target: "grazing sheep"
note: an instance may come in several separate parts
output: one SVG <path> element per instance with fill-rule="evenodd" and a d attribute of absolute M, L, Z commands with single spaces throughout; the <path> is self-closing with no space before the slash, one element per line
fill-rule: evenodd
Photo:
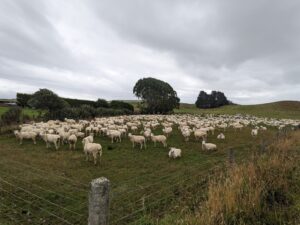
<path fill-rule="evenodd" d="M 173 158 L 174 159 L 180 157 L 181 157 L 181 149 L 179 149 L 171 147 L 169 153 L 168 154 L 169 158 Z"/>
<path fill-rule="evenodd" d="M 73 149 L 75 150 L 77 141 L 77 138 L 75 134 L 71 134 L 73 135 L 70 135 L 68 139 L 69 145 L 70 150 Z"/>
<path fill-rule="evenodd" d="M 207 132 L 199 129 L 198 129 L 194 131 L 194 135 L 196 140 L 199 140 L 197 139 L 202 138 L 204 140 L 206 137 L 207 139 Z"/>
<path fill-rule="evenodd" d="M 212 151 L 213 150 L 217 150 L 217 146 L 216 145 L 211 143 L 206 143 L 203 139 L 202 144 L 202 150 L 207 150 Z"/>
<path fill-rule="evenodd" d="M 152 130 L 148 129 L 144 131 L 141 131 L 141 134 L 143 134 L 147 141 L 148 140 L 151 138 L 151 131 Z"/>
<path fill-rule="evenodd" d="M 90 160 L 89 159 L 89 155 L 92 155 L 94 160 L 94 163 L 96 166 L 97 162 L 97 155 L 99 154 L 100 161 L 101 163 L 102 150 L 102 146 L 100 144 L 96 143 L 90 143 L 88 139 L 83 139 L 84 148 L 84 152 L 86 156 L 86 161 Z"/>
<path fill-rule="evenodd" d="M 162 128 L 163 133 L 168 137 L 171 133 L 172 131 L 172 127 L 167 127 L 163 129 Z"/>
<path fill-rule="evenodd" d="M 146 140 L 144 136 L 137 135 L 133 135 L 130 133 L 129 132 L 128 136 L 131 142 L 132 142 L 132 146 L 133 148 L 135 147 L 135 143 L 141 144 L 140 145 L 141 150 L 144 144 L 144 146 L 145 150 L 146 148 Z"/>
<path fill-rule="evenodd" d="M 254 138 L 255 137 L 258 135 L 258 129 L 253 129 L 251 130 L 251 134 Z"/>
<path fill-rule="evenodd" d="M 151 140 L 154 142 L 154 146 L 156 146 L 156 142 L 158 142 L 162 143 L 164 147 L 167 147 L 166 139 L 167 140 L 166 136 L 162 135 L 154 135 L 152 132 L 151 135 Z"/>
<path fill-rule="evenodd" d="M 115 142 L 114 141 L 114 139 L 118 139 L 120 143 L 121 141 L 121 132 L 117 130 L 108 130 L 107 132 L 107 136 L 111 138 L 111 143 Z"/>
<path fill-rule="evenodd" d="M 218 139 L 224 140 L 225 139 L 225 135 L 222 133 L 221 133 L 217 136 L 217 140 Z"/>
<path fill-rule="evenodd" d="M 190 129 L 186 129 L 182 131 L 182 134 L 186 142 L 189 141 L 190 136 L 191 134 L 191 130 Z"/>
<path fill-rule="evenodd" d="M 25 139 L 32 139 L 34 144 L 36 144 L 36 139 L 37 133 L 31 131 L 25 132 L 20 132 L 16 130 L 15 129 L 14 133 L 16 137 L 16 138 L 20 140 L 20 146 L 22 143 L 24 138 Z"/>
<path fill-rule="evenodd" d="M 59 147 L 60 137 L 60 135 L 52 134 L 41 134 L 42 139 L 46 142 L 46 147 L 48 148 L 50 147 L 50 143 L 53 143 L 57 151 Z"/>

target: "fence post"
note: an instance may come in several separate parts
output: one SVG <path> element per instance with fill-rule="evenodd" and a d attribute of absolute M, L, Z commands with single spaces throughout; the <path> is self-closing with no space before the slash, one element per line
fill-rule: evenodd
<path fill-rule="evenodd" d="M 88 225 L 108 225 L 109 223 L 109 194 L 110 182 L 107 178 L 103 177 L 95 179 L 91 181 L 91 189 L 89 193 L 89 210 Z"/>

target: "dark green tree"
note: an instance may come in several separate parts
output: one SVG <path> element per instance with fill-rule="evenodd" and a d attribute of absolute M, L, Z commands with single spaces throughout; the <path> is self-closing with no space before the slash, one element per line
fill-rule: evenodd
<path fill-rule="evenodd" d="M 99 98 L 95 103 L 95 105 L 96 107 L 109 108 L 109 104 L 105 99 L 101 99 Z"/>
<path fill-rule="evenodd" d="M 208 94 L 204 91 L 200 91 L 199 95 L 195 103 L 197 108 L 214 108 L 230 104 L 230 102 L 229 102 L 224 94 L 224 93 L 217 91 L 212 91 L 211 94 Z"/>
<path fill-rule="evenodd" d="M 16 96 L 17 104 L 18 106 L 23 107 L 23 108 L 28 106 L 28 102 L 29 100 L 32 96 L 31 94 L 19 93 L 18 92 Z"/>
<path fill-rule="evenodd" d="M 160 113 L 164 114 L 167 113 L 172 112 L 174 108 L 178 108 L 179 106 L 180 100 L 177 96 L 176 91 L 167 83 L 163 81 L 154 78 L 148 77 L 150 78 L 145 78 L 138 80 L 133 89 L 133 92 L 137 97 L 142 99 L 141 108 L 142 106 L 142 112 L 149 113 Z"/>
<path fill-rule="evenodd" d="M 61 98 L 56 94 L 50 90 L 46 89 L 40 89 L 40 90 L 34 93 L 28 102 L 28 104 L 32 107 L 36 109 L 49 110 L 50 112 L 53 111 L 59 110 L 68 106 L 68 103 Z"/>

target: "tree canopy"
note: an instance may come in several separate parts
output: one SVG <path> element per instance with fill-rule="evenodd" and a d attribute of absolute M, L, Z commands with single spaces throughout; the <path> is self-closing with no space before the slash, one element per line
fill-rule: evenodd
<path fill-rule="evenodd" d="M 40 90 L 34 93 L 28 102 L 29 105 L 34 108 L 38 109 L 42 109 L 52 111 L 58 110 L 64 108 L 68 106 L 68 103 L 61 98 L 56 94 L 50 90 L 46 89 L 40 89 Z"/>
<path fill-rule="evenodd" d="M 177 96 L 176 91 L 167 83 L 163 81 L 154 78 L 148 77 L 150 78 L 143 78 L 137 81 L 133 89 L 133 92 L 137 97 L 142 99 L 142 112 L 149 113 L 167 113 L 172 112 L 174 108 L 178 108 L 180 100 Z"/>
<path fill-rule="evenodd" d="M 95 103 L 96 107 L 109 108 L 109 104 L 105 99 L 101 99 L 99 98 Z"/>
<path fill-rule="evenodd" d="M 224 93 L 217 91 L 212 91 L 211 94 L 208 94 L 204 91 L 200 91 L 199 95 L 195 104 L 199 108 L 214 108 L 230 104 L 230 100 L 229 102 L 224 94 Z"/>

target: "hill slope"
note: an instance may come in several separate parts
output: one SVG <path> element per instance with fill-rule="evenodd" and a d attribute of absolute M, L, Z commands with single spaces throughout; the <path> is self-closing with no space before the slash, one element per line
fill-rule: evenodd
<path fill-rule="evenodd" d="M 181 108 L 179 110 L 175 110 L 176 113 L 188 113 L 197 114 L 203 113 L 226 114 L 246 114 L 264 117 L 283 118 L 300 119 L 300 101 L 280 101 L 278 102 L 268 103 L 264 104 L 252 105 L 232 105 L 211 109 L 200 109 L 196 108 L 194 104 L 181 104 Z"/>

